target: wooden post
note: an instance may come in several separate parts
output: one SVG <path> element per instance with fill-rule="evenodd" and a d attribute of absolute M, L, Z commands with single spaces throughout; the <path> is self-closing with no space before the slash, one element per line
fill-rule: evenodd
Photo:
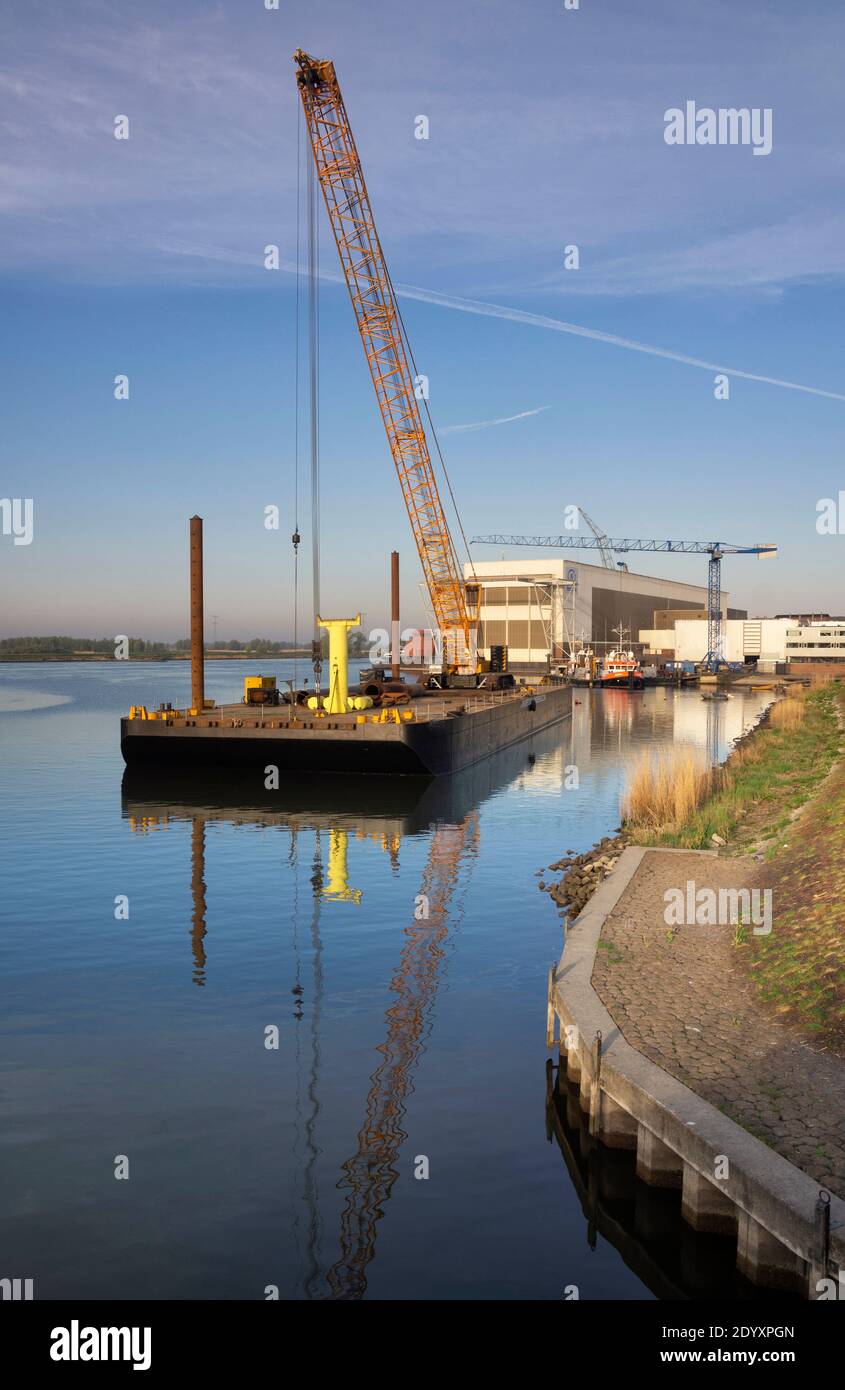
<path fill-rule="evenodd" d="M 547 1018 L 547 1039 L 546 1044 L 548 1050 L 554 1048 L 555 1034 L 555 1013 L 553 999 L 555 966 L 549 968 L 548 983 Z"/>
<path fill-rule="evenodd" d="M 602 1050 L 602 1032 L 597 1029 L 593 1046 L 593 1079 L 590 1100 L 589 1123 L 589 1134 L 593 1137 L 598 1137 L 600 1133 L 601 1121 L 601 1072 Z"/>

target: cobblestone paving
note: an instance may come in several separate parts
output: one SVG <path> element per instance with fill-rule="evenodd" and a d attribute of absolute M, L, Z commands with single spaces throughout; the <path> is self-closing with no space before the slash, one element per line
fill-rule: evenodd
<path fill-rule="evenodd" d="M 762 1006 L 737 957 L 734 926 L 669 926 L 664 921 L 665 891 L 695 882 L 696 888 L 750 888 L 759 865 L 689 853 L 664 854 L 650 850 L 603 927 L 593 974 L 594 986 L 629 1043 L 839 1196 L 845 1198 L 845 1062 L 832 1053 L 812 1049 Z"/>

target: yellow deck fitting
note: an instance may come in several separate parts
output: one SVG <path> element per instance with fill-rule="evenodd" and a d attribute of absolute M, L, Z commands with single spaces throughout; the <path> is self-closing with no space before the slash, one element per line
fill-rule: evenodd
<path fill-rule="evenodd" d="M 392 706 L 388 706 L 380 710 L 376 715 L 372 716 L 372 723 L 391 723 L 398 724 L 413 718 L 413 713 L 409 711 L 400 712 L 398 708 Z"/>
<path fill-rule="evenodd" d="M 360 611 L 355 618 L 340 618 L 322 619 L 318 614 L 316 623 L 329 632 L 329 692 L 324 701 L 324 710 L 331 714 L 346 714 L 350 707 L 348 691 L 348 633 L 351 628 L 360 626 L 361 616 Z"/>

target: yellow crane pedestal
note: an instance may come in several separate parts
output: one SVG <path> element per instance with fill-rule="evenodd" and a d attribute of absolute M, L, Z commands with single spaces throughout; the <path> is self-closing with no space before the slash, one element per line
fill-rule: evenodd
<path fill-rule="evenodd" d="M 346 714 L 352 706 L 348 692 L 348 631 L 361 625 L 361 613 L 354 618 L 337 618 L 323 619 L 318 615 L 317 624 L 329 632 L 329 692 L 323 702 L 323 707 L 327 713 Z"/>

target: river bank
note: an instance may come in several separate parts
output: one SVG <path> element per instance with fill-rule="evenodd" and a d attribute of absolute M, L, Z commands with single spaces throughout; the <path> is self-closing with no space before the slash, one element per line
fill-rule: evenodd
<path fill-rule="evenodd" d="M 736 943 L 764 1001 L 811 1035 L 845 1054 L 845 966 L 841 961 L 838 936 L 845 876 L 841 850 L 845 841 L 845 764 L 841 760 L 845 691 L 839 682 L 801 693 L 800 709 L 791 713 L 792 698 L 764 710 L 756 726 L 739 739 L 724 767 L 714 770 L 709 792 L 681 823 L 665 826 L 626 824 L 582 854 L 569 855 L 549 866 L 549 872 L 564 871 L 560 881 L 541 885 L 574 919 L 629 845 L 715 850 L 724 857 L 752 856 L 754 887 L 770 891 L 776 904 L 777 930 L 762 937 L 745 932 Z"/>
<path fill-rule="evenodd" d="M 580 912 L 628 845 L 647 847 L 643 859 L 601 927 L 592 974 L 593 987 L 630 1045 L 830 1190 L 845 1196 L 845 967 L 841 954 L 842 848 L 845 831 L 845 760 L 841 757 L 845 691 L 835 683 L 801 696 L 799 710 L 788 699 L 764 714 L 757 727 L 739 742 L 725 769 L 714 774 L 709 795 L 679 824 L 645 829 L 629 824 L 585 853 L 559 862 L 565 877 L 548 890 L 571 915 Z M 731 914 L 703 910 L 724 901 L 734 905 Z M 670 902 L 694 905 L 669 920 Z M 751 908 L 768 904 L 768 921 Z"/>

